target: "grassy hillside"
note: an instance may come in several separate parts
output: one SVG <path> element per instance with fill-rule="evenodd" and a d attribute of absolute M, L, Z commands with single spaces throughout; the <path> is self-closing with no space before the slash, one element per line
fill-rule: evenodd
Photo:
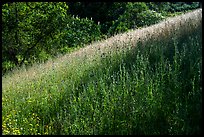
<path fill-rule="evenodd" d="M 176 17 L 170 18 L 165 21 L 155 25 L 115 36 L 100 42 L 95 43 L 72 53 L 49 61 L 43 64 L 37 64 L 29 68 L 22 68 L 2 77 L 2 126 L 3 134 L 22 134 L 26 135 L 63 134 L 70 134 L 74 135 L 83 134 L 142 134 L 146 135 L 153 134 L 201 134 L 202 106 L 202 80 L 201 76 L 202 72 L 202 8 L 192 12 Z"/>

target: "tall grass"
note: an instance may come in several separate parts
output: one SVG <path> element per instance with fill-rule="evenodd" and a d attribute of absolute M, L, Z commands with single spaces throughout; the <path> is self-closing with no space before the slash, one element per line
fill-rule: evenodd
<path fill-rule="evenodd" d="M 34 134 L 69 134 L 73 135 L 84 134 L 88 135 L 93 134 L 109 135 L 114 134 L 142 134 L 146 135 L 153 134 L 200 134 L 202 125 L 201 123 L 202 117 L 202 80 L 201 76 L 202 72 L 202 21 L 202 10 L 200 9 L 193 12 L 185 14 L 146 28 L 115 36 L 102 42 L 98 42 L 71 54 L 51 60 L 44 64 L 38 64 L 28 69 L 21 69 L 10 74 L 2 78 L 2 126 L 3 134 L 22 134 L 27 135 Z"/>

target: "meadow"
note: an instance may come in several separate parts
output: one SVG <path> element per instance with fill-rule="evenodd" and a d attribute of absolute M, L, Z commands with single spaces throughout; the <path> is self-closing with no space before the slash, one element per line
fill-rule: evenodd
<path fill-rule="evenodd" d="M 2 77 L 2 133 L 5 135 L 15 134 L 24 135 L 54 135 L 58 134 L 65 135 L 150 135 L 167 134 L 171 135 L 184 134 L 201 134 L 202 130 L 202 25 L 202 8 L 195 11 L 167 19 L 157 24 L 148 27 L 130 31 L 126 33 L 116 35 L 105 40 L 96 42 L 64 56 L 49 60 L 43 64 L 35 64 L 29 68 L 25 67 L 20 68 Z"/>

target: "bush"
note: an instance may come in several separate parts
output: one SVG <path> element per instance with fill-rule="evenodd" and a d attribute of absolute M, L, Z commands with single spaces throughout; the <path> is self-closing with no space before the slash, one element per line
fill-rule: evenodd
<path fill-rule="evenodd" d="M 172 12 L 176 12 L 187 11 L 192 10 L 198 8 L 199 8 L 199 2 L 174 2 L 176 3 L 172 3 L 170 4 L 171 8 L 169 8 L 169 11 Z"/>
<path fill-rule="evenodd" d="M 138 28 L 151 25 L 157 23 L 164 18 L 161 14 L 156 12 L 152 10 L 149 10 L 145 3 L 144 2 L 141 2 L 137 3 L 129 3 L 127 6 L 127 8 L 124 14 L 121 15 L 118 19 L 119 20 L 114 21 L 112 27 L 110 27 L 109 31 L 109 35 L 111 35 L 114 33 L 119 33 L 124 32 L 130 29 Z"/>
<path fill-rule="evenodd" d="M 52 41 L 51 45 L 55 45 L 59 46 L 57 48 L 60 53 L 65 53 L 69 51 L 71 47 L 81 47 L 85 44 L 91 43 L 93 41 L 100 40 L 101 36 L 102 36 L 100 30 L 100 25 L 95 24 L 93 20 L 90 20 L 86 18 L 81 18 L 72 16 L 69 20 L 69 21 L 63 31 L 57 36 L 56 35 L 55 41 Z"/>
<path fill-rule="evenodd" d="M 196 9 L 199 8 L 199 2 L 148 2 L 150 3 L 146 3 L 149 8 L 149 9 L 154 10 L 157 12 L 172 12 L 170 13 L 179 12 L 184 12 L 190 10 Z"/>
<path fill-rule="evenodd" d="M 146 10 L 148 11 L 144 11 L 138 14 L 137 27 L 149 26 L 150 25 L 155 24 L 164 19 L 164 15 L 163 17 L 161 13 L 157 13 L 156 11 L 150 10 Z"/>

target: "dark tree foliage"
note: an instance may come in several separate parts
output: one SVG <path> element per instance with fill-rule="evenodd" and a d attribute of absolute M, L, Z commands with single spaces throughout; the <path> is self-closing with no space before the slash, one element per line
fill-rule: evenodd
<path fill-rule="evenodd" d="M 201 3 L 198 2 L 147 2 L 147 6 L 149 6 L 149 8 L 158 12 L 172 12 L 170 13 L 177 12 L 181 12 L 190 10 L 194 9 L 199 8 L 199 4 Z"/>
<path fill-rule="evenodd" d="M 37 54 L 42 50 L 47 50 L 49 49 L 48 45 L 44 46 L 45 41 L 49 38 L 51 38 L 62 30 L 66 24 L 65 19 L 67 16 L 66 12 L 68 8 L 66 4 L 60 3 L 56 3 L 46 2 L 42 3 L 36 2 L 13 2 L 11 3 L 7 3 L 3 5 L 2 12 L 2 47 L 3 67 L 7 67 L 12 64 L 16 66 L 20 66 L 27 60 L 36 54 Z M 4 70 L 4 68 L 1 69 Z"/>
<path fill-rule="evenodd" d="M 58 54 L 63 53 L 69 52 L 70 48 L 81 46 L 95 40 L 99 40 L 101 35 L 100 30 L 100 25 L 95 24 L 92 20 L 87 19 L 83 18 L 81 19 L 78 17 L 67 14 L 68 10 L 68 6 L 64 3 L 60 2 L 12 2 L 3 4 L 2 13 L 2 62 L 2 71 L 3 73 L 14 68 L 23 64 L 27 65 L 33 63 L 37 61 L 44 61 L 51 57 L 53 57 Z"/>
<path fill-rule="evenodd" d="M 131 29 L 136 29 L 152 25 L 164 19 L 165 17 L 162 12 L 161 14 L 160 12 L 153 10 L 155 9 L 159 10 L 159 8 L 151 3 L 139 2 L 131 3 L 133 2 L 128 2 L 126 6 L 126 9 L 124 13 L 120 15 L 120 17 L 116 20 L 113 21 L 112 25 L 109 29 L 108 31 L 108 35 L 113 35 L 119 33 L 125 32 Z"/>

